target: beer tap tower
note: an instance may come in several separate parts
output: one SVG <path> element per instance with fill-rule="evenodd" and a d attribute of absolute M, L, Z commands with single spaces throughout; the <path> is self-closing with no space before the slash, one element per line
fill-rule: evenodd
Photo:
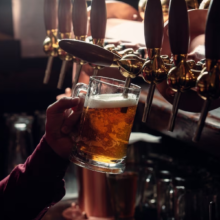
<path fill-rule="evenodd" d="M 72 18 L 71 20 L 72 12 L 72 4 L 71 0 L 60 0 L 59 3 L 58 11 L 59 31 L 59 39 L 71 39 L 72 35 Z M 58 48 L 58 54 L 60 59 L 63 60 L 60 74 L 58 83 L 57 88 L 61 89 L 63 84 L 64 79 L 65 77 L 66 67 L 69 61 L 70 61 L 73 59 L 72 55 L 69 54 L 60 48 Z"/>
<path fill-rule="evenodd" d="M 210 4 L 207 21 L 206 25 L 205 38 L 205 47 L 206 63 L 206 67 L 202 70 L 201 74 L 198 78 L 196 83 L 198 95 L 205 100 L 201 113 L 197 128 L 193 140 L 195 142 L 199 141 L 203 128 L 205 123 L 206 117 L 212 102 L 212 100 L 218 99 L 220 95 L 220 62 L 219 64 L 220 56 L 220 45 L 219 41 L 220 37 L 220 15 L 219 11 L 220 5 L 220 1 L 216 0 L 212 0 Z"/>
<path fill-rule="evenodd" d="M 43 82 L 46 84 L 48 83 L 50 77 L 52 66 L 54 56 L 55 57 L 57 57 L 58 53 L 58 43 L 57 39 L 58 35 L 58 28 L 57 15 L 58 11 L 57 0 L 45 0 L 44 3 L 44 21 L 47 35 L 43 43 L 43 49 L 46 54 L 50 56 L 49 57 L 47 65 Z"/>

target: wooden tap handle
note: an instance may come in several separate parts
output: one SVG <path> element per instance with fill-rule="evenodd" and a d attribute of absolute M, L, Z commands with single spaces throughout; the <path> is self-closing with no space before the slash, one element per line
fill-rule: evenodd
<path fill-rule="evenodd" d="M 44 0 L 44 21 L 46 30 L 47 30 L 57 29 L 58 28 L 58 24 L 57 17 L 58 11 L 57 0 Z"/>
<path fill-rule="evenodd" d="M 107 67 L 112 65 L 115 57 L 115 55 L 109 51 L 104 49 L 101 47 L 82 41 L 74 40 L 70 40 L 64 39 L 59 42 L 60 49 L 61 48 L 68 53 L 71 54 L 76 57 L 89 63 L 92 63 L 96 65 L 105 66 Z"/>
<path fill-rule="evenodd" d="M 105 0 L 93 0 L 92 2 L 91 9 L 90 20 L 91 30 L 91 34 L 93 39 L 103 39 L 105 38 L 106 26 L 107 18 L 106 5 Z"/>
<path fill-rule="evenodd" d="M 74 34 L 76 36 L 86 36 L 87 34 L 87 8 L 86 1 L 84 0 L 74 0 L 73 3 L 72 18 Z"/>
<path fill-rule="evenodd" d="M 205 37 L 205 50 L 206 58 L 209 59 L 215 60 L 220 59 L 220 42 L 219 44 L 220 36 L 220 14 L 219 10 L 220 6 L 220 1 L 218 0 L 212 0 L 210 4 L 208 14 L 206 26 Z"/>
<path fill-rule="evenodd" d="M 171 48 L 171 52 L 176 55 L 177 54 L 187 54 L 188 50 L 189 38 L 189 28 L 188 15 L 187 8 L 185 0 L 171 0 L 169 8 L 169 21 L 168 25 L 169 37 L 170 46 Z"/>
<path fill-rule="evenodd" d="M 59 32 L 62 33 L 69 33 L 71 32 L 72 18 L 72 5 L 71 0 L 59 0 L 58 14 L 59 28 Z"/>
<path fill-rule="evenodd" d="M 144 21 L 144 30 L 146 47 L 149 48 L 162 48 L 163 32 L 164 25 L 162 8 L 160 0 L 148 0 L 146 5 Z"/>

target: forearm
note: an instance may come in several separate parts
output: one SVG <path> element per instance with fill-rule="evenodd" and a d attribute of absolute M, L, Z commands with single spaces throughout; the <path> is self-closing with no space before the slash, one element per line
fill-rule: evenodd
<path fill-rule="evenodd" d="M 49 147 L 44 138 L 43 137 L 33 154 L 26 160 L 25 164 L 18 165 L 11 173 L 10 175 L 0 182 L 0 212 L 2 216 L 0 219 L 29 219 L 40 219 L 48 209 L 52 205 L 61 200 L 65 193 L 64 183 L 63 178 L 69 162 L 61 158 L 53 152 L 53 150 Z"/>

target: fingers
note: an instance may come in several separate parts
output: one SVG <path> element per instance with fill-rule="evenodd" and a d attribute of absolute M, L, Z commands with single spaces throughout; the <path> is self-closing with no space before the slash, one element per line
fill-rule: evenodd
<path fill-rule="evenodd" d="M 69 134 L 74 128 L 75 131 L 74 127 L 76 127 L 81 115 L 81 112 L 72 112 L 65 120 L 62 126 L 61 131 L 61 132 L 65 134 Z"/>
<path fill-rule="evenodd" d="M 60 94 L 62 95 L 58 95 L 56 98 L 56 100 L 61 100 L 59 99 L 63 98 L 68 96 L 65 94 Z"/>
<path fill-rule="evenodd" d="M 71 89 L 70 88 L 66 88 L 65 90 L 65 94 L 68 96 L 71 96 Z"/>
<path fill-rule="evenodd" d="M 80 101 L 78 105 L 76 107 L 72 108 L 73 111 L 71 113 L 65 120 L 63 124 L 61 129 L 62 133 L 67 134 L 76 129 L 79 126 L 77 126 L 82 112 L 84 104 L 84 96 L 83 94 L 78 97 L 80 97 Z"/>
<path fill-rule="evenodd" d="M 58 100 L 64 97 L 71 97 L 71 89 L 70 88 L 66 88 L 65 90 L 65 94 L 61 94 L 56 97 L 56 100 Z"/>
<path fill-rule="evenodd" d="M 62 98 L 53 104 L 49 106 L 47 110 L 47 114 L 53 114 L 62 113 L 67 109 L 76 107 L 79 104 L 80 100 L 79 98 L 63 97 L 65 98 Z"/>

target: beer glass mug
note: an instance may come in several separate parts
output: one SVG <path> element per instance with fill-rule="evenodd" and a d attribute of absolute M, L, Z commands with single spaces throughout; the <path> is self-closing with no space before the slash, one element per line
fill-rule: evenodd
<path fill-rule="evenodd" d="M 106 173 L 122 173 L 125 168 L 125 161 L 128 143 L 135 115 L 140 93 L 140 87 L 131 83 L 130 88 L 125 88 L 125 82 L 119 80 L 98 76 L 90 77 L 89 85 L 81 83 L 77 84 L 73 93 L 73 97 L 77 97 L 81 94 L 85 94 L 85 101 L 80 123 L 79 134 L 74 144 L 70 157 L 70 161 L 82 167 L 95 171 Z"/>

